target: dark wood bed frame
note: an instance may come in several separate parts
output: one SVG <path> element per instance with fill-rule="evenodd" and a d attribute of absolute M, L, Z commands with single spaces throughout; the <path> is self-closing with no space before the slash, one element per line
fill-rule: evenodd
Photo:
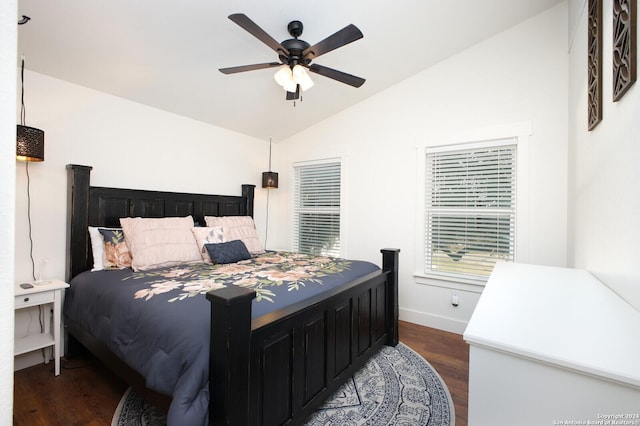
<path fill-rule="evenodd" d="M 395 346 L 398 342 L 398 249 L 382 249 L 382 270 L 356 280 L 339 289 L 251 320 L 251 307 L 255 291 L 239 287 L 229 287 L 209 292 L 206 296 L 211 303 L 210 380 L 209 421 L 215 425 L 254 425 L 301 424 L 383 345 Z M 92 255 L 87 226 L 119 226 L 119 217 L 174 217 L 192 215 L 197 223 L 204 224 L 204 216 L 246 215 L 253 216 L 254 185 L 242 185 L 242 196 L 224 196 L 96 187 L 90 186 L 91 166 L 67 165 L 68 177 L 67 261 L 66 279 L 68 283 L 78 273 L 92 268 Z M 144 378 L 107 350 L 105 346 L 69 319 L 65 319 L 65 328 L 70 336 L 82 344 L 117 374 L 152 402 L 166 409 L 171 398 L 146 390 Z"/>

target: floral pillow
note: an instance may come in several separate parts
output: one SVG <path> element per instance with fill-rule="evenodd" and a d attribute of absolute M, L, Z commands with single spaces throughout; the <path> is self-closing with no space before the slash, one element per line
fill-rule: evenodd
<path fill-rule="evenodd" d="M 223 227 L 219 226 L 213 227 L 193 227 L 192 230 L 203 261 L 206 263 L 212 263 L 211 259 L 205 247 L 205 244 L 215 244 L 224 242 Z"/>
<path fill-rule="evenodd" d="M 119 269 L 123 269 L 131 267 L 132 258 L 128 247 L 125 241 L 123 230 L 116 228 L 112 229 L 104 228 L 98 228 L 99 233 L 103 236 L 104 240 L 103 256 L 102 261 L 104 269 L 111 269 L 115 268 Z"/>

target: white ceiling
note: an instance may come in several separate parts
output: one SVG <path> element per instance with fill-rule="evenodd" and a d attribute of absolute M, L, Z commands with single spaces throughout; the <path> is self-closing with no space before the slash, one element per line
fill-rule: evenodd
<path fill-rule="evenodd" d="M 84 1 L 80 0 L 19 0 L 19 12 L 32 18 L 29 23 L 18 27 L 19 55 L 24 55 L 27 69 L 164 110 L 262 139 L 282 140 L 480 41 L 500 32 L 562 1 L 558 0 L 396 0 L 392 2 L 380 0 L 281 0 L 268 2 L 263 0 L 135 0 Z M 275 68 L 228 75 L 219 72 L 217 68 L 276 61 L 276 53 L 226 17 L 233 13 L 244 13 L 279 42 L 289 38 L 287 23 L 298 19 L 304 23 L 302 38 L 312 45 L 351 23 L 363 32 L 364 38 L 318 58 L 317 63 L 365 78 L 367 82 L 358 89 L 312 73 L 315 86 L 303 94 L 303 102 L 285 101 L 285 91 L 274 82 Z"/>

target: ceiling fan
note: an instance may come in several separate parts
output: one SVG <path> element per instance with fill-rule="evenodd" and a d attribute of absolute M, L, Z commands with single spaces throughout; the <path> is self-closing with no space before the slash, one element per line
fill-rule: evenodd
<path fill-rule="evenodd" d="M 303 31 L 303 24 L 299 21 L 291 21 L 287 27 L 289 33 L 293 38 L 279 43 L 243 13 L 229 15 L 229 19 L 236 23 L 276 52 L 280 62 L 272 62 L 224 68 L 218 70 L 225 74 L 230 74 L 267 68 L 280 67 L 274 76 L 277 82 L 287 91 L 286 100 L 299 100 L 300 92 L 310 88 L 313 84 L 307 70 L 354 87 L 361 87 L 365 79 L 311 62 L 320 56 L 359 39 L 363 38 L 363 34 L 355 25 L 351 24 L 312 46 L 304 40 L 299 39 Z"/>

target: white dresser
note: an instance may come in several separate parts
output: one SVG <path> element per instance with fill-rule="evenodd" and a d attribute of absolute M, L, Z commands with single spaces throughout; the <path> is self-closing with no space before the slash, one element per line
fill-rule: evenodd
<path fill-rule="evenodd" d="M 633 307 L 586 271 L 571 269 L 507 263 L 497 263 L 464 333 L 464 338 L 470 345 L 469 394 L 469 426 L 585 424 L 589 425 L 640 425 L 640 313 Z"/>

